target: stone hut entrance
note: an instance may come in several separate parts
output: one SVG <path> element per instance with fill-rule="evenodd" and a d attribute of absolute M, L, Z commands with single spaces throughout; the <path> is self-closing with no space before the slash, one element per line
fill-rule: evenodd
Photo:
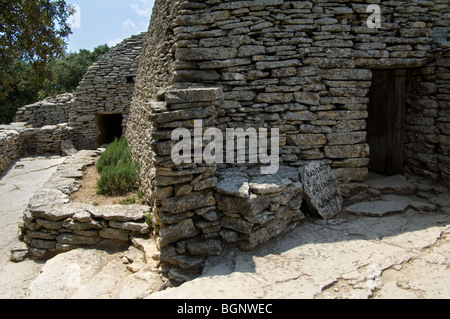
<path fill-rule="evenodd" d="M 404 162 L 404 135 L 406 107 L 406 70 L 396 69 L 388 69 L 380 70 L 372 70 L 372 84 L 369 94 L 369 100 L 368 111 L 369 115 L 367 123 L 368 139 L 368 143 L 370 146 L 370 158 L 369 169 L 375 172 L 388 175 L 403 174 Z"/>
<path fill-rule="evenodd" d="M 122 137 L 123 127 L 122 129 L 123 115 L 119 113 L 114 113 L 110 114 L 96 114 L 97 137 L 97 141 L 98 145 L 107 144 L 113 142 L 115 138 L 119 138 Z"/>

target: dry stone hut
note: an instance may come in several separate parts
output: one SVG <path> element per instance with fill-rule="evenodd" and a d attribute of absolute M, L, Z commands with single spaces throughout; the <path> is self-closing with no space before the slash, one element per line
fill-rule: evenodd
<path fill-rule="evenodd" d="M 128 120 L 130 103 L 133 94 L 139 59 L 143 42 L 145 37 L 145 33 L 130 37 L 114 47 L 90 68 L 80 83 L 76 93 L 76 97 L 70 112 L 69 121 L 74 130 L 75 143 L 79 149 L 94 149 L 103 144 L 113 141 L 115 137 L 121 137 Z"/>
<path fill-rule="evenodd" d="M 180 270 L 196 272 L 206 256 L 220 253 L 225 244 L 234 243 L 247 250 L 294 226 L 301 218 L 302 186 L 299 180 L 299 167 L 317 159 L 329 164 L 342 182 L 363 181 L 370 169 L 387 174 L 412 172 L 446 183 L 450 182 L 450 69 L 450 6 L 448 0 L 416 1 L 356 1 L 318 0 L 304 1 L 270 0 L 238 1 L 231 0 L 181 1 L 156 0 L 151 22 L 143 50 L 127 132 L 130 145 L 142 168 L 142 186 L 153 207 L 161 251 L 162 270 L 174 279 L 179 278 Z M 176 166 L 171 157 L 173 129 L 184 128 L 191 133 L 195 132 L 195 123 L 202 123 L 202 129 L 216 128 L 223 132 L 228 128 L 279 128 L 280 169 L 276 175 L 260 176 L 257 166 L 247 164 L 241 169 L 235 165 L 194 161 Z M 193 140 L 193 150 L 202 144 Z"/>
<path fill-rule="evenodd" d="M 17 111 L 14 124 L 0 127 L 0 172 L 4 171 L 13 161 L 27 154 L 61 153 L 66 154 L 74 151 L 72 143 L 79 149 L 95 149 L 102 144 L 111 142 L 116 137 L 121 137 L 128 120 L 130 104 L 134 89 L 135 78 L 137 74 L 138 62 L 145 36 L 145 32 L 127 39 L 113 48 L 91 67 L 83 79 L 75 94 L 64 94 L 49 98 L 21 108 Z"/>

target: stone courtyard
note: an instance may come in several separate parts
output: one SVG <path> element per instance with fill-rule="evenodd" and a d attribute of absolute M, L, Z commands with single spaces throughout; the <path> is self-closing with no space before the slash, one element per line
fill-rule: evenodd
<path fill-rule="evenodd" d="M 0 278 L 0 295 L 11 298 L 449 298 L 450 146 L 450 57 L 449 1 L 391 1 L 369 6 L 381 9 L 373 27 L 369 7 L 360 1 L 216 0 L 156 0 L 148 32 L 124 40 L 90 68 L 75 92 L 20 108 L 15 123 L 0 126 L 0 169 L 3 173 L 0 186 L 5 189 L 0 205 L 7 227 L 1 228 L 3 242 Z M 138 205 L 100 205 L 71 201 L 71 195 L 78 191 L 87 168 L 93 166 L 106 145 L 120 136 L 126 137 L 132 156 L 140 165 L 139 189 L 144 202 Z M 50 158 L 39 156 L 45 153 L 58 154 Z M 25 186 L 27 178 L 37 179 Z"/>
<path fill-rule="evenodd" d="M 1 228 L 2 244 L 2 256 L 0 274 L 0 298 L 134 298 L 202 298 L 244 299 L 251 298 L 358 298 L 449 298 L 450 207 L 450 193 L 443 188 L 420 180 L 408 179 L 404 176 L 388 177 L 373 176 L 366 182 L 358 184 L 361 203 L 375 195 L 384 203 L 382 213 L 370 206 L 348 209 L 331 221 L 308 217 L 291 232 L 249 252 L 245 252 L 236 248 L 226 249 L 221 256 L 209 258 L 201 276 L 176 288 L 171 288 L 166 279 L 162 278 L 155 259 L 159 254 L 154 241 L 135 239 L 132 244 L 119 246 L 114 249 L 86 249 L 80 248 L 60 254 L 47 261 L 26 260 L 19 263 L 9 261 L 11 248 L 18 248 L 17 232 L 27 200 L 46 182 L 64 158 L 26 158 L 15 163 L 0 181 L 1 195 L 1 208 L 14 202 L 18 206 L 2 213 L 2 220 L 10 220 L 9 226 Z M 36 174 L 35 185 L 30 185 L 27 181 L 31 174 Z M 346 207 L 352 206 L 353 202 L 348 202 Z M 350 189 L 355 192 L 355 184 Z M 43 171 L 50 172 L 44 176 Z"/>

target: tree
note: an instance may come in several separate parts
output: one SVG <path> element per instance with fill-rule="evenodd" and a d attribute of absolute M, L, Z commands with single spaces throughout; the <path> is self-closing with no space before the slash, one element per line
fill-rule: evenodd
<path fill-rule="evenodd" d="M 99 60 L 102 55 L 109 51 L 109 46 L 105 44 L 95 48 L 92 53 L 88 50 L 81 50 L 77 53 L 70 53 L 63 58 L 59 59 L 52 63 L 51 68 L 54 78 L 53 82 L 49 84 L 45 93 L 49 95 L 75 91 L 87 70 L 91 65 Z"/>
<path fill-rule="evenodd" d="M 51 79 L 51 72 L 49 68 L 49 63 L 59 57 L 63 56 L 66 48 L 66 40 L 71 31 L 69 26 L 66 22 L 71 13 L 71 7 L 63 0 L 0 0 L 0 104 L 1 110 L 0 119 L 3 123 L 12 116 L 12 110 L 11 102 L 18 102 L 14 98 L 19 94 L 20 100 L 24 100 L 26 96 L 33 95 Z M 21 91 L 27 92 L 20 97 Z"/>

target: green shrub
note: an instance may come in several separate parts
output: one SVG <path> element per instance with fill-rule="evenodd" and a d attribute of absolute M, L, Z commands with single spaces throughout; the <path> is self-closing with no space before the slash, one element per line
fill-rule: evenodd
<path fill-rule="evenodd" d="M 123 195 L 131 191 L 135 188 L 139 178 L 140 169 L 138 164 L 131 161 L 131 154 L 124 139 L 117 140 L 117 138 L 105 151 L 99 159 L 96 165 L 96 167 L 100 174 L 100 178 L 97 183 L 97 193 L 114 196 L 115 195 Z"/>
<path fill-rule="evenodd" d="M 111 143 L 108 147 L 102 154 L 97 162 L 96 167 L 100 174 L 105 166 L 112 166 L 116 165 L 120 162 L 126 163 L 132 161 L 131 157 L 131 153 L 127 145 L 127 140 L 124 138 L 118 139 L 116 138 L 113 143 Z"/>
<path fill-rule="evenodd" d="M 153 225 L 153 216 L 150 212 L 150 214 L 145 215 L 145 221 L 148 226 L 152 227 Z"/>

